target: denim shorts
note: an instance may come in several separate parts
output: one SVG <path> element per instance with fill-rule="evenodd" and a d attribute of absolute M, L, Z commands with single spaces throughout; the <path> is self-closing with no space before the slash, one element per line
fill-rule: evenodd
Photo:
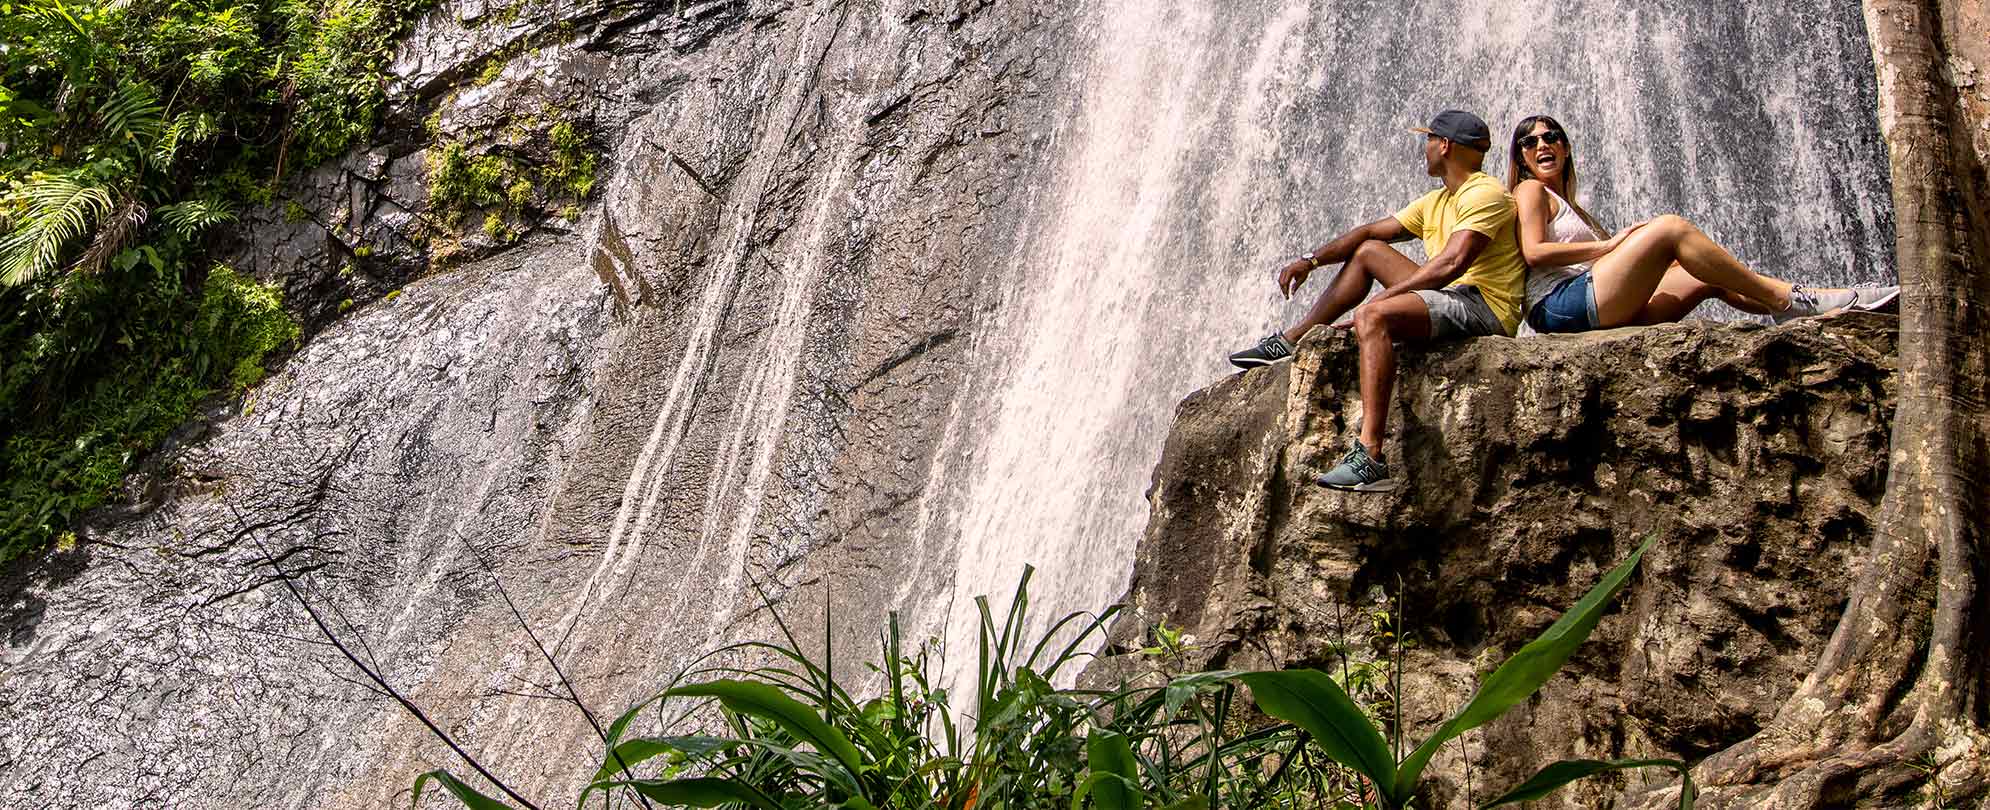
<path fill-rule="evenodd" d="M 1486 303 L 1483 296 L 1476 286 L 1462 284 L 1435 290 L 1419 290 L 1415 293 L 1423 300 L 1428 310 L 1431 324 L 1431 336 L 1436 339 L 1507 334 L 1504 325 Z"/>
<path fill-rule="evenodd" d="M 1599 319 L 1591 272 L 1586 271 L 1561 282 L 1547 295 L 1537 302 L 1528 314 L 1528 322 L 1537 332 L 1546 333 L 1582 332 L 1597 329 Z"/>

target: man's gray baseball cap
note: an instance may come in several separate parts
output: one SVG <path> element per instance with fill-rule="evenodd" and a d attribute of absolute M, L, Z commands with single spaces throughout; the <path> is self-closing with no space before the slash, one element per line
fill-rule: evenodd
<path fill-rule="evenodd" d="M 1458 110 L 1447 110 L 1437 114 L 1426 127 L 1413 128 L 1409 131 L 1447 139 L 1483 152 L 1488 151 L 1491 145 L 1489 129 L 1484 121 L 1472 113 Z"/>

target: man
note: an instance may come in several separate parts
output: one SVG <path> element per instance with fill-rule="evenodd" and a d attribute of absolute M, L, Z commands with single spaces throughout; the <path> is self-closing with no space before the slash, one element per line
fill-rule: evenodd
<path fill-rule="evenodd" d="M 1322 486 L 1349 491 L 1391 491 L 1399 484 L 1381 455 L 1396 364 L 1394 342 L 1442 341 L 1485 335 L 1512 335 L 1521 317 L 1526 269 L 1516 237 L 1514 201 L 1501 184 L 1480 170 L 1491 143 L 1487 124 L 1471 113 L 1449 109 L 1435 116 L 1427 127 L 1410 130 L 1425 135 L 1426 172 L 1445 184 L 1408 205 L 1393 216 L 1358 227 L 1280 269 L 1277 284 L 1288 299 L 1318 266 L 1345 263 L 1302 321 L 1282 333 L 1265 337 L 1256 347 L 1231 355 L 1231 362 L 1242 368 L 1261 366 L 1290 357 L 1299 338 L 1315 325 L 1330 324 L 1352 308 L 1352 325 L 1360 348 L 1359 375 L 1363 410 L 1361 434 L 1339 464 L 1318 480 Z M 1387 244 L 1420 237 L 1430 259 L 1419 266 Z M 1385 289 L 1363 304 L 1371 282 L 1379 282 Z"/>

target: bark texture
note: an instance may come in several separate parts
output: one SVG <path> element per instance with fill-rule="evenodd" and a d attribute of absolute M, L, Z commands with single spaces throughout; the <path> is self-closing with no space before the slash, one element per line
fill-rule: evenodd
<path fill-rule="evenodd" d="M 1716 807 L 1815 808 L 1853 805 L 1957 807 L 1990 806 L 1990 719 L 1986 719 L 1990 650 L 1984 582 L 1985 463 L 1990 451 L 1985 405 L 1990 362 L 1983 305 L 1990 300 L 1990 206 L 1985 205 L 1983 95 L 1973 75 L 1986 47 L 1981 3 L 1925 0 L 1867 0 L 1865 7 L 1879 78 L 1880 122 L 1890 147 L 1903 300 L 1900 333 L 1900 382 L 1887 489 L 1875 535 L 1838 626 L 1808 677 L 1763 731 L 1700 766 L 1707 804 Z"/>

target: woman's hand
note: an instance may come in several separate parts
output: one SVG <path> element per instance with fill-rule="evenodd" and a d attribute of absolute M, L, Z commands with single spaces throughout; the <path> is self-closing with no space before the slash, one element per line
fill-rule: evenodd
<path fill-rule="evenodd" d="M 1306 259 L 1302 258 L 1294 261 L 1281 269 L 1278 276 L 1278 282 L 1281 292 L 1289 300 L 1299 287 L 1303 285 L 1313 269 L 1313 265 Z"/>
<path fill-rule="evenodd" d="M 1634 232 L 1653 221 L 1648 219 L 1633 224 L 1619 231 L 1605 242 L 1607 246 L 1604 252 L 1606 254 L 1615 250 Z"/>

